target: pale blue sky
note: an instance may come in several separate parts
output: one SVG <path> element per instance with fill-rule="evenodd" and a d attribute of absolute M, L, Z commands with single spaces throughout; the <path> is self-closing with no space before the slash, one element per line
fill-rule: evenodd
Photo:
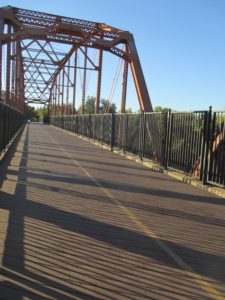
<path fill-rule="evenodd" d="M 16 1 L 6 0 L 1 0 L 0 6 L 9 5 L 57 14 L 106 23 L 115 27 L 130 31 L 134 34 L 140 58 L 153 106 L 158 105 L 178 110 L 195 110 L 206 109 L 211 105 L 216 109 L 225 109 L 225 0 L 141 0 L 137 1 L 125 0 L 104 1 L 98 0 L 87 0 L 83 1 L 69 0 L 58 1 L 42 0 L 37 1 L 25 0 Z M 134 90 L 130 81 L 129 85 L 128 106 L 138 109 L 138 103 L 134 96 Z M 103 89 L 103 96 L 109 92 Z M 104 74 L 107 78 L 107 70 Z"/>

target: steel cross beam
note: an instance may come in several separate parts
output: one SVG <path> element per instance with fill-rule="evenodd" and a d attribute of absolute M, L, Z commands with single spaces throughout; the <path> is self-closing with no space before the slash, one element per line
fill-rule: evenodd
<path fill-rule="evenodd" d="M 36 81 L 36 86 L 35 91 L 41 91 L 39 103 L 48 91 L 49 95 L 48 104 L 52 106 L 51 111 L 55 110 L 59 111 L 56 101 L 59 98 L 65 95 L 67 100 L 69 96 L 68 90 L 57 93 L 60 73 L 63 72 L 65 78 L 62 81 L 70 84 L 73 88 L 72 111 L 75 112 L 76 79 L 77 59 L 77 48 L 86 56 L 86 52 L 82 48 L 86 49 L 91 48 L 98 49 L 100 54 L 98 66 L 91 60 L 87 57 L 85 58 L 94 70 L 98 71 L 97 90 L 97 102 L 100 98 L 102 69 L 102 57 L 103 51 L 107 51 L 123 59 L 125 63 L 123 88 L 121 104 L 122 110 L 125 111 L 126 97 L 126 85 L 128 65 L 130 66 L 136 90 L 141 111 L 152 111 L 152 106 L 134 40 L 133 35 L 127 31 L 112 27 L 106 24 L 45 13 L 7 6 L 0 8 L 0 95 L 3 95 L 2 71 L 2 59 L 6 60 L 7 80 L 4 86 L 7 85 L 6 92 L 6 101 L 13 105 L 15 101 L 10 99 L 24 99 L 35 101 L 36 97 L 32 96 L 32 89 L 28 88 L 29 96 L 25 95 L 27 88 L 22 88 L 25 84 L 25 78 Z M 70 46 L 68 53 L 56 50 L 55 47 L 56 43 Z M 13 46 L 22 53 L 14 57 L 16 63 L 12 62 Z M 68 61 L 70 61 L 70 69 L 74 68 L 73 79 L 70 80 L 71 71 L 66 71 L 68 68 Z M 6 58 L 2 56 L 2 48 L 7 45 L 7 53 Z M 41 79 L 45 83 L 44 87 L 40 89 L 38 81 Z M 19 74 L 24 77 L 23 85 L 19 79 Z M 46 72 L 42 73 L 41 67 L 46 67 Z M 13 92 L 19 93 L 13 98 Z M 48 66 L 54 72 L 49 72 Z M 87 64 L 83 71 L 86 72 Z M 50 99 L 54 96 L 56 99 Z M 28 77 L 24 76 L 29 73 Z M 30 69 L 34 69 L 35 73 Z"/>

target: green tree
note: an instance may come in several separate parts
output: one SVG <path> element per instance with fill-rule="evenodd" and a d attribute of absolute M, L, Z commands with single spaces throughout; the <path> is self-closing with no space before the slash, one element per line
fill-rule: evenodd
<path fill-rule="evenodd" d="M 132 109 L 131 108 L 127 108 L 126 111 L 126 113 L 132 113 Z"/>
<path fill-rule="evenodd" d="M 37 108 L 36 111 L 37 115 L 38 113 L 39 119 L 41 119 L 46 116 L 48 116 L 48 110 L 45 106 L 44 108 Z"/>
<path fill-rule="evenodd" d="M 170 109 L 166 107 L 164 108 L 160 106 L 156 106 L 154 109 L 154 112 L 168 112 L 169 110 Z"/>
<path fill-rule="evenodd" d="M 117 109 L 115 104 L 114 103 L 110 103 L 109 100 L 101 99 L 99 110 L 100 115 L 101 114 L 108 113 L 115 113 Z M 95 112 L 95 108 L 96 98 L 92 96 L 93 97 L 89 96 L 88 97 L 85 104 L 84 109 L 84 114 L 94 114 Z M 81 105 L 78 110 L 78 114 L 81 114 Z"/>
<path fill-rule="evenodd" d="M 116 113 L 117 108 L 115 104 L 114 103 L 110 103 L 109 100 L 101 99 L 100 109 L 100 113 Z"/>
<path fill-rule="evenodd" d="M 97 98 L 88 96 L 85 104 L 84 110 L 85 114 L 94 114 L 95 112 L 95 105 L 96 99 Z"/>
<path fill-rule="evenodd" d="M 36 109 L 35 111 L 35 108 L 30 106 L 26 104 L 25 106 L 24 113 L 26 118 L 34 122 L 39 122 L 39 118 L 40 118 L 38 113 Z"/>

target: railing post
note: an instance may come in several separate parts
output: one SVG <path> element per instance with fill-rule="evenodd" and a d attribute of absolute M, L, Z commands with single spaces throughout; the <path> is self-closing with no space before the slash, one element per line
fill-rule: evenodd
<path fill-rule="evenodd" d="M 93 115 L 93 125 L 92 123 L 93 129 L 93 139 L 95 142 L 96 137 L 95 133 L 96 121 L 96 115 Z"/>
<path fill-rule="evenodd" d="M 216 123 L 216 111 L 215 113 L 214 111 L 213 116 L 211 123 L 212 124 L 211 127 L 209 141 L 209 145 L 208 166 L 208 180 L 211 181 L 212 181 L 212 176 L 213 176 L 212 172 L 213 158 L 213 150 L 214 138 Z M 214 175 L 215 177 L 215 174 Z"/>
<path fill-rule="evenodd" d="M 74 115 L 71 115 L 71 132 L 74 132 Z"/>
<path fill-rule="evenodd" d="M 77 134 L 78 132 L 78 115 L 76 115 L 74 116 L 75 120 L 74 132 Z"/>
<path fill-rule="evenodd" d="M 89 114 L 89 138 L 92 139 L 93 138 L 92 129 L 92 116 L 93 115 Z"/>
<path fill-rule="evenodd" d="M 128 121 L 128 116 L 125 112 L 124 117 L 124 121 L 123 136 L 123 153 L 125 154 L 127 147 L 127 137 Z"/>
<path fill-rule="evenodd" d="M 204 126 L 205 131 L 204 134 L 205 143 L 203 144 L 204 150 L 204 154 L 202 158 L 203 158 L 203 166 L 202 173 L 203 171 L 202 181 L 204 185 L 207 184 L 208 166 L 208 158 L 209 150 L 210 136 L 211 122 L 212 112 L 212 108 L 210 105 L 206 120 L 206 126 Z"/>
<path fill-rule="evenodd" d="M 140 121 L 139 125 L 140 123 L 139 130 L 139 156 L 140 160 L 143 160 L 144 143 L 145 135 L 145 116 L 144 112 L 140 114 Z"/>
<path fill-rule="evenodd" d="M 8 143 L 8 107 L 9 106 L 5 105 L 5 134 L 4 149 Z"/>
<path fill-rule="evenodd" d="M 89 131 L 88 135 L 89 133 L 89 136 L 90 140 L 92 136 L 91 125 L 91 114 L 89 114 L 88 119 L 88 123 Z"/>
<path fill-rule="evenodd" d="M 103 144 L 103 133 L 104 127 L 103 124 L 104 126 L 103 121 L 103 117 L 104 119 L 103 114 L 101 114 L 101 144 Z"/>
<path fill-rule="evenodd" d="M 111 151 L 113 150 L 114 146 L 115 132 L 115 116 L 113 112 L 111 115 Z"/>
<path fill-rule="evenodd" d="M 165 134 L 165 148 L 164 157 L 164 161 L 163 165 L 166 171 L 168 168 L 168 162 L 169 150 L 171 134 L 171 110 L 170 108 L 168 112 L 167 112 Z"/>
<path fill-rule="evenodd" d="M 3 130 L 2 132 L 3 128 L 3 122 L 2 118 L 3 120 L 2 115 L 2 109 L 1 98 L 0 101 L 0 154 L 2 150 L 2 140 Z"/>
<path fill-rule="evenodd" d="M 207 125 L 208 115 L 208 111 L 205 111 L 204 116 L 203 132 L 202 143 L 201 155 L 200 168 L 200 175 L 199 177 L 200 181 L 203 181 L 204 173 L 204 167 L 205 153 L 206 137 Z"/>
<path fill-rule="evenodd" d="M 166 166 L 168 170 L 168 168 L 169 164 L 171 155 L 172 145 L 172 134 L 174 122 L 174 117 L 172 116 L 174 116 L 172 112 L 170 110 L 170 120 L 168 130 L 168 144 L 167 149 L 168 147 L 167 154 L 167 166 Z"/>

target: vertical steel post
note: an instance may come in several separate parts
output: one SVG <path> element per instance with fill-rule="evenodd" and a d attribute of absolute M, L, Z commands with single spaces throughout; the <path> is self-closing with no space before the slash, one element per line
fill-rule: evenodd
<path fill-rule="evenodd" d="M 145 115 L 144 113 L 140 113 L 139 128 L 139 150 L 138 148 L 139 156 L 140 160 L 143 160 L 144 145 L 145 135 Z"/>
<path fill-rule="evenodd" d="M 66 95 L 66 104 L 67 108 L 66 113 L 68 115 L 70 114 L 69 107 L 69 85 L 70 81 L 69 83 L 70 71 L 70 58 L 68 59 L 68 63 L 67 70 L 68 68 L 67 80 Z M 64 83 L 63 84 L 64 86 Z"/>
<path fill-rule="evenodd" d="M 2 43 L 0 39 L 0 103 L 2 100 L 2 75 L 3 77 L 2 70 L 2 63 L 3 59 L 2 54 L 2 46 L 3 48 Z M 0 29 L 1 30 L 1 27 Z M 1 35 L 1 32 L 0 33 Z"/>
<path fill-rule="evenodd" d="M 212 114 L 212 108 L 210 105 L 207 117 L 207 122 L 205 128 L 206 129 L 204 133 L 205 135 L 204 155 L 203 166 L 203 174 L 202 181 L 204 185 L 207 184 L 208 170 L 208 159 L 210 139 L 211 122 Z"/>
<path fill-rule="evenodd" d="M 215 137 L 214 137 L 216 125 L 216 112 L 214 112 L 213 115 L 211 128 L 210 132 L 209 143 L 209 155 L 208 172 L 208 180 L 212 181 L 212 175 L 213 162 L 213 146 Z M 215 152 L 216 150 L 216 149 L 214 150 Z"/>
<path fill-rule="evenodd" d="M 85 46 L 84 62 L 83 80 L 82 91 L 82 102 L 81 113 L 84 114 L 84 110 L 86 95 L 86 83 L 87 67 L 87 47 Z"/>
<path fill-rule="evenodd" d="M 123 134 L 123 152 L 125 155 L 127 148 L 127 138 L 128 122 L 128 115 L 126 113 L 123 115 L 124 119 Z"/>
<path fill-rule="evenodd" d="M 55 108 L 55 116 L 57 116 L 57 112 L 58 110 L 57 107 L 58 109 L 59 97 L 59 93 L 58 84 L 59 78 L 57 75 L 56 84 L 56 93 Z"/>
<path fill-rule="evenodd" d="M 124 62 L 123 72 L 122 89 L 121 104 L 120 111 L 121 113 L 125 113 L 126 109 L 126 103 L 127 87 L 128 71 L 128 63 L 125 59 Z"/>
<path fill-rule="evenodd" d="M 62 108 L 62 116 L 63 116 L 65 112 L 64 105 L 64 88 L 65 78 L 65 74 L 64 67 L 61 72 L 59 74 L 59 88 L 60 94 L 62 98 L 61 102 Z M 62 78 L 62 82 L 61 84 L 61 80 Z M 61 73 L 61 77 L 60 75 Z"/>
<path fill-rule="evenodd" d="M 19 41 L 20 57 L 20 99 L 21 103 L 20 104 L 20 111 L 23 112 L 24 112 L 25 100 L 25 95 L 24 78 L 24 72 L 22 56 L 21 49 L 21 45 Z"/>
<path fill-rule="evenodd" d="M 18 63 L 17 65 L 18 54 L 16 52 L 15 45 L 16 47 L 15 42 L 12 42 L 11 49 L 12 47 L 11 52 L 12 57 L 11 66 L 11 98 L 10 105 L 14 107 L 18 108 L 17 105 L 17 99 L 16 95 L 17 83 L 16 81 L 17 77 L 17 73 Z"/>
<path fill-rule="evenodd" d="M 8 134 L 9 128 L 8 124 L 9 126 L 8 111 L 8 107 L 10 106 L 5 105 L 5 113 L 4 117 L 5 121 L 5 129 L 4 133 L 5 131 L 4 142 L 4 149 L 8 143 Z"/>
<path fill-rule="evenodd" d="M 199 178 L 202 182 L 203 181 L 204 175 L 204 168 L 205 152 L 206 139 L 207 137 L 206 138 L 207 127 L 208 113 L 206 110 L 204 113 L 204 122 L 203 127 L 202 144 L 201 153 L 200 170 L 200 174 Z"/>
<path fill-rule="evenodd" d="M 56 103 L 55 108 L 55 116 L 57 116 L 58 109 L 58 105 L 59 91 L 58 82 L 59 84 L 59 76 L 57 76 L 56 83 L 56 98 L 55 105 Z"/>
<path fill-rule="evenodd" d="M 104 128 L 103 124 L 104 126 L 103 121 L 103 114 L 101 114 L 101 136 L 100 140 L 103 145 L 103 135 Z"/>
<path fill-rule="evenodd" d="M 95 109 L 95 113 L 98 114 L 99 114 L 100 99 L 101 95 L 101 87 L 102 71 L 102 66 L 103 52 L 101 48 L 99 51 L 99 54 L 98 67 L 98 71 L 97 88 L 96 100 Z"/>
<path fill-rule="evenodd" d="M 115 116 L 113 112 L 111 115 L 111 146 L 110 144 L 111 148 L 111 152 L 112 151 L 114 147 L 115 133 Z"/>
<path fill-rule="evenodd" d="M 52 94 L 50 104 L 50 115 L 52 116 L 56 116 L 55 111 L 56 104 L 57 92 L 56 85 L 56 81 L 55 81 L 52 87 Z M 55 118 L 53 120 L 55 123 Z"/>
<path fill-rule="evenodd" d="M 3 54 L 2 47 L 3 49 L 2 39 L 0 39 L 0 103 L 2 100 L 2 76 L 3 76 L 2 72 L 3 68 L 2 69 L 3 59 Z M 4 30 L 4 24 L 2 19 L 0 19 L 0 36 L 3 36 Z"/>
<path fill-rule="evenodd" d="M 172 145 L 172 134 L 174 122 L 174 114 L 170 112 L 170 117 L 168 130 L 169 130 L 168 134 L 168 138 L 167 153 L 166 166 L 166 168 L 167 170 L 170 162 L 171 155 Z"/>
<path fill-rule="evenodd" d="M 93 115 L 93 138 L 95 142 L 96 136 L 96 115 Z"/>
<path fill-rule="evenodd" d="M 208 175 L 208 179 L 212 181 L 212 180 L 214 176 L 214 181 L 215 179 L 215 167 L 213 168 L 213 159 L 215 164 L 216 157 L 212 157 L 217 153 L 215 153 L 217 149 L 216 150 L 216 146 L 214 150 L 215 151 L 213 154 L 213 146 L 215 138 L 216 126 L 216 112 L 214 112 L 211 124 L 212 124 L 211 127 L 209 141 L 209 156 L 208 154 L 209 160 L 209 164 L 208 162 L 209 168 L 208 167 L 209 172 Z M 222 150 L 222 146 L 221 148 L 221 155 L 225 154 L 224 153 Z M 212 172 L 212 168 L 213 170 L 214 172 Z M 218 157 L 217 158 L 218 160 Z"/>
<path fill-rule="evenodd" d="M 11 62 L 10 58 L 11 54 L 11 42 L 10 40 L 7 44 L 7 51 L 6 64 L 7 62 L 6 71 L 6 103 L 10 104 L 11 94 L 10 88 L 11 76 Z M 12 32 L 11 25 L 8 25 L 8 27 L 7 31 L 8 35 L 11 35 L 11 30 Z"/>
<path fill-rule="evenodd" d="M 53 85 L 50 90 L 50 94 L 48 104 L 48 108 L 47 106 L 48 110 L 48 115 L 49 117 L 52 113 L 52 105 L 54 94 L 54 92 Z"/>
<path fill-rule="evenodd" d="M 171 109 L 169 109 L 169 112 L 168 110 L 166 118 L 165 139 L 165 145 L 164 160 L 163 165 L 166 171 L 168 168 L 168 164 L 169 148 L 170 144 L 171 130 Z"/>
<path fill-rule="evenodd" d="M 54 99 L 54 88 L 52 88 L 50 101 L 49 102 L 49 116 L 52 116 L 53 115 L 53 111 Z"/>
<path fill-rule="evenodd" d="M 54 84 L 54 113 L 53 111 L 54 115 L 55 117 L 56 115 L 56 108 L 57 94 L 57 79 Z"/>
<path fill-rule="evenodd" d="M 75 114 L 75 108 L 76 92 L 76 79 L 77 75 L 76 77 L 77 71 L 77 48 L 74 53 L 74 69 L 73 80 L 74 78 L 73 83 L 73 101 L 72 114 Z"/>
<path fill-rule="evenodd" d="M 15 46 L 16 46 L 15 53 L 16 51 L 15 55 L 16 59 L 15 64 L 15 90 L 14 92 L 15 106 L 18 110 L 19 109 L 20 101 L 20 76 L 21 76 L 20 72 L 20 68 L 19 49 L 19 42 L 17 41 Z"/>

